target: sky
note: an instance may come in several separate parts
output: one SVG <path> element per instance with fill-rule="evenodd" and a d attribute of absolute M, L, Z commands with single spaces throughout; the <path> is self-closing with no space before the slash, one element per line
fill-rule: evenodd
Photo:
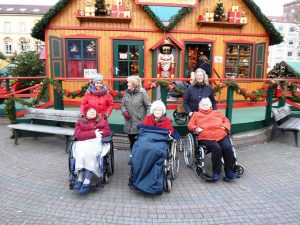
<path fill-rule="evenodd" d="M 254 1 L 261 9 L 263 13 L 267 16 L 281 16 L 283 13 L 283 4 L 294 1 L 292 0 L 254 0 Z M 0 0 L 0 4 L 28 4 L 36 5 L 37 3 L 41 5 L 51 5 L 55 4 L 58 0 L 44 0 L 40 1 L 34 0 Z"/>

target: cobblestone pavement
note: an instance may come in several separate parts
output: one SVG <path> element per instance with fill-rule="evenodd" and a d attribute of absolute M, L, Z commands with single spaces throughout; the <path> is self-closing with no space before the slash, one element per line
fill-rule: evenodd
<path fill-rule="evenodd" d="M 292 136 L 285 134 L 272 143 L 259 144 L 237 149 L 238 159 L 245 169 L 245 173 L 241 179 L 228 183 L 221 180 L 216 183 L 207 183 L 197 178 L 192 170 L 184 165 L 182 152 L 180 170 L 177 178 L 173 183 L 173 190 L 160 196 L 149 196 L 129 189 L 127 185 L 129 169 L 127 164 L 129 152 L 120 149 L 115 151 L 115 173 L 108 184 L 102 189 L 92 192 L 84 197 L 79 196 L 69 189 L 67 156 L 64 152 L 65 143 L 63 139 L 57 137 L 29 138 L 20 138 L 20 145 L 14 146 L 14 140 L 9 138 L 10 132 L 3 122 L 0 126 L 0 169 L 0 224 L 35 224 L 39 225 L 44 224 L 139 224 L 295 224 L 299 224 L 300 218 L 300 148 L 292 147 L 293 141 Z M 290 144 L 284 144 L 285 140 L 289 140 Z"/>

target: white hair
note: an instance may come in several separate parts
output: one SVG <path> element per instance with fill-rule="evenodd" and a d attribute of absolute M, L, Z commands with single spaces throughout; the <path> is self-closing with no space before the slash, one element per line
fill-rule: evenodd
<path fill-rule="evenodd" d="M 199 103 L 199 108 L 201 109 L 202 108 L 202 104 L 205 103 L 209 104 L 210 106 L 211 107 L 212 107 L 212 103 L 210 99 L 211 98 L 206 97 L 206 98 L 201 99 Z"/>
<path fill-rule="evenodd" d="M 161 108 L 163 112 L 164 115 L 166 112 L 166 107 L 164 103 L 160 100 L 156 100 L 158 101 L 154 101 L 151 105 L 150 109 L 150 113 L 153 114 L 154 109 L 159 108 Z"/>

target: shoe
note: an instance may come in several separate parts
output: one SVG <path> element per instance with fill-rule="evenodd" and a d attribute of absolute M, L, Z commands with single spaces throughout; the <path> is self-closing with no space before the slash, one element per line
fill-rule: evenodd
<path fill-rule="evenodd" d="M 229 181 L 240 178 L 240 176 L 235 173 L 231 172 L 228 173 L 227 172 L 224 178 L 223 177 L 224 181 Z"/>
<path fill-rule="evenodd" d="M 83 184 L 80 189 L 79 192 L 80 195 L 84 195 L 88 194 L 88 193 L 90 190 L 90 185 L 89 184 L 87 185 L 88 184 Z"/>
<path fill-rule="evenodd" d="M 81 186 L 82 186 L 83 182 L 77 181 L 74 183 L 73 189 L 76 190 L 80 190 Z"/>
<path fill-rule="evenodd" d="M 206 181 L 209 182 L 215 182 L 219 180 L 220 176 L 218 173 L 213 173 L 212 175 L 206 178 Z"/>

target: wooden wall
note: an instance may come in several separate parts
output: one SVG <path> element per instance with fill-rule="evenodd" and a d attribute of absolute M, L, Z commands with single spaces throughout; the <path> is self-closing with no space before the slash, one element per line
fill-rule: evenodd
<path fill-rule="evenodd" d="M 106 77 L 113 78 L 113 56 L 112 42 L 114 38 L 120 38 L 127 37 L 132 40 L 137 39 L 143 39 L 145 48 L 144 61 L 145 59 L 145 77 L 149 78 L 152 77 L 152 51 L 149 49 L 167 34 L 157 28 L 154 23 L 146 13 L 138 6 L 134 4 L 134 0 L 131 0 L 131 10 L 132 20 L 128 23 L 124 23 L 105 21 L 97 21 L 93 20 L 86 22 L 80 22 L 76 17 L 76 11 L 79 9 L 84 9 L 84 0 L 72 0 L 51 20 L 46 32 L 46 41 L 48 49 L 49 47 L 49 36 L 56 36 L 65 38 L 86 35 L 98 38 L 99 44 L 99 66 L 98 70 Z M 200 0 L 198 8 L 195 8 L 187 15 L 168 33 L 183 46 L 185 41 L 209 40 L 213 42 L 213 56 L 222 56 L 225 62 L 225 43 L 228 41 L 239 41 L 253 43 L 265 42 L 268 47 L 269 41 L 266 31 L 257 19 L 242 1 L 223 0 L 226 12 L 228 12 L 233 4 L 239 6 L 240 10 L 245 10 L 248 18 L 248 24 L 242 27 L 226 27 L 204 26 L 197 24 L 197 19 L 199 15 L 205 13 L 207 7 L 212 13 L 215 7 L 216 1 Z M 82 84 L 82 82 L 69 82 L 63 86 L 69 90 L 77 90 Z M 213 67 L 221 77 L 224 76 L 224 63 L 213 63 Z M 249 90 L 256 90 L 261 84 L 246 83 L 242 85 Z M 180 76 L 183 77 L 183 71 L 184 67 L 183 63 L 184 55 L 184 50 L 181 54 L 180 71 Z M 47 73 L 50 73 L 49 59 L 47 62 Z M 267 52 L 266 50 L 265 61 L 265 71 L 267 60 Z M 215 72 L 212 77 L 216 77 Z M 226 98 L 223 94 L 221 98 Z"/>

